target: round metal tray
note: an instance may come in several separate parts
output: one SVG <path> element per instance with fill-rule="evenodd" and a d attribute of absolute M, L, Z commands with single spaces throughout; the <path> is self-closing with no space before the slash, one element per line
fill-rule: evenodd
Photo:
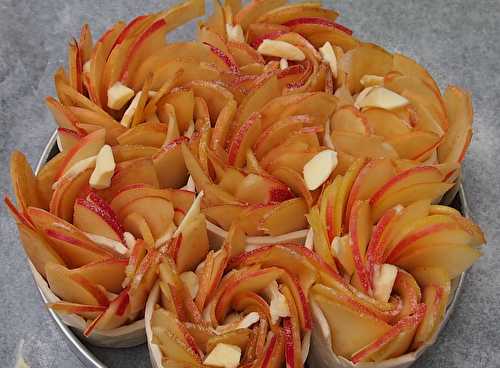
<path fill-rule="evenodd" d="M 67 341 L 70 348 L 77 356 L 86 368 L 109 368 L 105 364 L 100 361 L 90 350 L 88 346 L 77 337 L 69 327 L 64 324 L 59 316 L 52 309 L 47 309 L 49 314 Z M 57 131 L 55 131 L 49 140 L 36 166 L 35 173 L 38 173 L 42 166 L 59 152 L 56 141 Z M 467 202 L 465 193 L 462 185 L 460 183 L 457 193 L 449 205 L 459 210 L 466 217 L 470 217 L 470 211 Z M 463 280 L 465 276 L 465 271 L 455 282 L 455 292 L 448 305 L 443 324 L 446 324 L 452 312 L 462 288 Z M 44 303 L 48 302 L 39 288 L 41 297 Z M 149 356 L 145 352 L 143 360 L 148 360 Z M 120 355 L 120 349 L 116 349 L 116 354 Z"/>

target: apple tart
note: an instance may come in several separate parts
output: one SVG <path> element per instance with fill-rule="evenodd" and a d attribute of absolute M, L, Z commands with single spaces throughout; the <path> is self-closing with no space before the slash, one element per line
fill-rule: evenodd
<path fill-rule="evenodd" d="M 469 94 L 453 85 L 443 93 L 428 72 L 417 61 L 356 38 L 351 30 L 337 22 L 338 13 L 315 2 L 287 4 L 285 0 L 253 0 L 244 6 L 238 0 L 214 1 L 212 14 L 198 23 L 196 39 L 185 42 L 167 42 L 167 33 L 205 13 L 204 0 L 189 0 L 169 9 L 139 16 L 127 23 L 119 20 L 94 42 L 89 26 L 83 25 L 79 39 L 69 43 L 67 69 L 59 68 L 54 75 L 56 98 L 46 97 L 46 103 L 57 124 L 57 153 L 35 175 L 21 152 L 12 154 L 11 172 L 16 204 L 6 196 L 5 202 L 15 220 L 37 282 L 50 302 L 48 306 L 64 316 L 64 321 L 97 345 L 122 347 L 143 343 L 145 327 L 152 361 L 156 367 L 303 367 L 310 348 L 314 366 L 350 366 L 362 362 L 401 367 L 432 341 L 443 322 L 454 280 L 481 255 L 480 248 L 486 241 L 479 227 L 452 208 L 438 203 L 459 181 L 460 166 L 472 137 L 472 106 Z"/>

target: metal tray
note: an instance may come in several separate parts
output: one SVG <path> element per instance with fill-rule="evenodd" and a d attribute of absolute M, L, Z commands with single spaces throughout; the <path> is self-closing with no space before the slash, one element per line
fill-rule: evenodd
<path fill-rule="evenodd" d="M 47 309 L 49 314 L 63 335 L 71 349 L 86 368 L 107 368 L 109 367 L 99 360 L 90 350 L 88 346 L 77 337 L 69 327 L 64 324 L 59 316 L 51 309 Z M 49 140 L 36 166 L 35 173 L 38 173 L 42 166 L 59 152 L 56 141 L 57 131 L 55 131 Z M 465 217 L 470 217 L 470 210 L 468 206 L 465 193 L 462 185 L 460 183 L 457 193 L 449 205 L 459 210 Z M 461 290 L 465 275 L 465 271 L 458 279 L 456 283 L 455 293 L 450 301 L 444 318 L 443 325 L 445 325 L 452 313 Z M 44 303 L 48 302 L 39 288 L 41 297 Z M 119 349 L 114 349 L 117 356 L 124 353 Z M 144 361 L 149 360 L 149 356 L 145 350 L 144 357 Z"/>

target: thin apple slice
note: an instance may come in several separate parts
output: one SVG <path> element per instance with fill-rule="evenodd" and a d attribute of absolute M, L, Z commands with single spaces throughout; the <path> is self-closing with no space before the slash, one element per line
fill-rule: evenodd
<path fill-rule="evenodd" d="M 443 176 L 439 170 L 431 166 L 416 166 L 418 167 L 411 168 L 401 172 L 391 178 L 377 191 L 370 196 L 370 205 L 374 206 L 385 197 L 390 196 L 391 194 L 414 185 L 428 183 L 437 183 L 442 182 Z"/>
<path fill-rule="evenodd" d="M 36 269 L 42 276 L 46 277 L 46 273 L 45 268 L 47 264 L 55 264 L 64 266 L 65 264 L 64 260 L 60 257 L 51 244 L 39 233 L 21 222 L 17 224 L 20 239 L 24 249 L 28 257 Z"/>
<path fill-rule="evenodd" d="M 125 289 L 114 299 L 110 303 L 106 310 L 102 313 L 88 325 L 84 332 L 84 336 L 90 336 L 94 330 L 109 330 L 120 326 L 126 322 L 129 317 L 128 311 L 129 309 L 129 294 L 127 289 Z"/>
<path fill-rule="evenodd" d="M 72 130 L 64 128 L 57 128 L 57 140 L 58 146 L 61 152 L 68 151 L 78 144 L 79 140 L 84 136 Z"/>
<path fill-rule="evenodd" d="M 431 247 L 426 247 L 416 250 L 397 261 L 396 264 L 405 269 L 412 269 L 416 267 L 433 266 L 440 266 L 446 269 L 452 279 L 456 277 L 468 268 L 481 256 L 481 252 L 479 250 L 468 245 L 460 244 L 442 244 L 442 245 Z"/>
<path fill-rule="evenodd" d="M 167 128 L 167 124 L 147 122 L 147 123 L 140 124 L 129 129 L 119 136 L 117 138 L 118 143 L 121 145 L 138 145 L 154 147 L 158 148 L 161 147 L 166 138 Z"/>
<path fill-rule="evenodd" d="M 290 168 L 286 167 L 277 167 L 271 172 L 272 176 L 276 178 L 282 182 L 290 188 L 297 196 L 301 196 L 306 202 L 308 209 L 312 207 L 317 197 L 317 192 L 311 193 L 307 187 L 306 183 L 301 175 L 296 171 Z"/>
<path fill-rule="evenodd" d="M 120 212 L 121 209 L 129 203 L 136 199 L 147 197 L 159 197 L 164 198 L 169 201 L 172 201 L 172 194 L 169 190 L 155 188 L 149 185 L 145 184 L 137 183 L 139 184 L 133 184 L 125 187 L 112 198 L 109 204 L 113 211 L 116 213 Z"/>
<path fill-rule="evenodd" d="M 246 151 L 256 142 L 261 131 L 261 115 L 258 113 L 254 113 L 248 117 L 248 118 L 235 133 L 229 144 L 228 157 L 228 163 L 233 166 L 240 167 L 244 166 L 246 157 L 245 158 Z"/>
<path fill-rule="evenodd" d="M 94 167 L 90 167 L 80 172 L 76 173 L 76 175 L 63 177 L 57 181 L 57 185 L 53 193 L 49 206 L 50 212 L 59 217 L 67 221 L 73 221 L 74 205 L 77 198 L 83 195 L 90 190 L 89 181 Z"/>
<path fill-rule="evenodd" d="M 23 214 L 26 214 L 28 207 L 32 206 L 41 208 L 42 204 L 37 186 L 37 182 L 32 170 L 25 156 L 20 151 L 14 151 L 11 156 L 10 165 L 10 174 L 12 182 L 12 186 L 16 197 L 16 201 Z"/>
<path fill-rule="evenodd" d="M 234 23 L 240 25 L 244 30 L 250 24 L 255 22 L 259 18 L 266 13 L 283 5 L 286 3 L 284 0 L 275 0 L 271 1 L 265 2 L 254 1 L 248 4 L 239 10 L 234 16 Z"/>
<path fill-rule="evenodd" d="M 65 155 L 64 153 L 59 153 L 44 165 L 43 165 L 36 176 L 36 187 L 37 187 L 40 200 L 40 208 L 47 209 L 49 208 L 49 204 L 53 193 L 52 185 L 56 180 L 56 176 L 59 170 L 59 168 L 64 159 Z"/>
<path fill-rule="evenodd" d="M 324 186 L 319 201 L 320 217 L 324 222 L 328 237 L 328 240 L 331 242 L 334 238 L 336 236 L 335 231 L 334 217 L 335 215 L 335 205 L 340 187 L 343 178 L 340 175 L 335 177 L 334 181 Z"/>
<path fill-rule="evenodd" d="M 366 157 L 375 159 L 378 158 L 398 158 L 398 153 L 392 146 L 384 141 L 383 137 L 372 135 L 368 136 L 357 133 L 344 132 L 340 131 L 334 131 L 331 135 L 332 141 L 337 150 L 341 151 L 356 157 Z"/>
<path fill-rule="evenodd" d="M 282 202 L 264 215 L 260 227 L 267 235 L 276 236 L 288 233 L 306 228 L 307 222 L 305 217 L 308 207 L 303 198 L 294 198 Z"/>
<path fill-rule="evenodd" d="M 123 207 L 117 215 L 122 220 L 132 213 L 137 213 L 142 215 L 146 220 L 150 228 L 155 239 L 160 239 L 168 229 L 168 225 L 173 221 L 174 211 L 172 203 L 160 197 L 142 197 L 144 198 L 139 198 L 132 201 Z"/>
<path fill-rule="evenodd" d="M 63 301 L 61 302 L 50 303 L 46 305 L 53 310 L 60 314 L 76 314 L 86 319 L 94 319 L 106 309 L 106 306 L 94 305 L 87 305 L 83 304 L 66 302 Z"/>
<path fill-rule="evenodd" d="M 275 123 L 263 131 L 260 135 L 254 147 L 255 154 L 258 159 L 260 159 L 273 148 L 279 145 L 282 141 L 284 133 L 290 134 L 301 129 L 306 124 L 308 124 L 311 119 L 305 115 L 296 115 L 287 117 Z"/>
<path fill-rule="evenodd" d="M 75 269 L 69 270 L 70 274 L 82 276 L 91 282 L 102 286 L 107 290 L 111 292 L 118 293 L 122 290 L 122 284 L 125 278 L 125 269 L 128 264 L 128 259 L 113 258 L 109 258 L 99 261 L 93 262 Z"/>
<path fill-rule="evenodd" d="M 81 132 L 77 125 L 80 121 L 77 116 L 73 113 L 71 109 L 53 98 L 49 96 L 50 97 L 46 97 L 46 103 L 48 108 L 57 124 L 61 128 L 72 130 L 76 132 Z"/>
<path fill-rule="evenodd" d="M 307 17 L 322 18 L 333 21 L 340 15 L 335 11 L 328 9 L 321 8 L 320 3 L 314 2 L 302 2 L 304 3 L 291 4 L 287 4 L 278 8 L 268 11 L 265 14 L 258 18 L 258 23 L 282 24 L 297 18 Z"/>
<path fill-rule="evenodd" d="M 334 205 L 334 232 L 335 236 L 340 236 L 347 232 L 349 227 L 348 220 L 346 216 L 346 209 L 348 202 L 349 194 L 353 185 L 361 170 L 366 165 L 366 158 L 358 158 L 349 168 L 343 178 L 339 188 L 336 201 Z"/>
<path fill-rule="evenodd" d="M 404 318 L 399 321 L 385 334 L 366 346 L 351 357 L 351 361 L 355 364 L 366 361 L 372 361 L 377 362 L 386 360 L 394 357 L 398 357 L 407 351 L 415 334 L 415 331 L 424 319 L 426 314 L 426 307 L 424 304 L 420 304 L 414 314 Z"/>
<path fill-rule="evenodd" d="M 336 273 L 337 270 L 334 259 L 330 250 L 329 244 L 328 237 L 323 221 L 321 221 L 320 214 L 318 209 L 316 206 L 311 209 L 309 213 L 306 217 L 313 232 L 314 236 L 313 249 L 327 265 L 334 269 Z"/>
<path fill-rule="evenodd" d="M 395 138 L 395 136 L 407 134 L 411 132 L 411 127 L 403 120 L 397 116 L 394 112 L 380 108 L 368 108 L 363 110 L 362 114 L 366 119 L 366 123 L 374 134 L 387 138 Z"/>
<path fill-rule="evenodd" d="M 348 359 L 355 353 L 368 344 L 379 338 L 388 332 L 392 328 L 388 324 L 372 315 L 366 313 L 355 304 L 349 304 L 348 299 L 337 297 L 327 297 L 317 291 L 316 287 L 312 288 L 312 298 L 317 302 L 325 317 L 331 330 L 332 348 L 335 353 Z"/>
<path fill-rule="evenodd" d="M 114 176 L 112 177 L 111 186 L 106 189 L 98 191 L 98 194 L 106 200 L 108 200 L 114 197 L 126 187 L 133 184 L 144 184 L 149 185 L 155 188 L 159 188 L 159 183 L 154 164 L 151 158 L 141 158 L 123 162 L 116 165 Z"/>
<path fill-rule="evenodd" d="M 182 231 L 180 244 L 174 258 L 176 262 L 178 272 L 182 273 L 186 271 L 192 270 L 205 258 L 209 248 L 208 239 L 208 235 L 206 229 L 206 220 L 204 215 L 198 215 L 188 223 Z"/>
<path fill-rule="evenodd" d="M 102 236 L 121 242 L 124 242 L 124 230 L 116 215 L 110 206 L 101 198 L 96 194 L 92 192 L 85 198 L 78 198 L 75 202 L 75 210 L 73 222 L 76 227 L 83 231 Z"/>
<path fill-rule="evenodd" d="M 233 222 L 239 217 L 241 213 L 247 206 L 242 205 L 229 204 L 225 205 L 222 205 L 205 208 L 203 212 L 207 217 L 210 221 L 216 224 L 222 228 L 227 231 Z"/>
<path fill-rule="evenodd" d="M 393 70 L 394 70 L 408 76 L 417 77 L 423 80 L 429 84 L 437 92 L 439 92 L 439 88 L 437 84 L 432 77 L 425 68 L 420 65 L 414 60 L 404 55 L 397 53 L 393 54 Z"/>
<path fill-rule="evenodd" d="M 273 178 L 253 174 L 249 174 L 243 179 L 238 188 L 235 196 L 238 200 L 246 202 L 250 204 L 265 204 L 269 203 L 282 202 L 293 197 L 291 190 L 287 186 Z"/>
<path fill-rule="evenodd" d="M 371 133 L 370 128 L 367 120 L 364 115 L 359 112 L 354 106 L 344 106 L 336 111 L 331 118 L 331 131 L 342 131 L 356 133 L 366 135 Z"/>
<path fill-rule="evenodd" d="M 361 201 L 357 200 L 353 205 L 349 220 L 349 238 L 354 262 L 356 269 L 356 273 L 364 292 L 368 295 L 372 294 L 371 282 L 366 265 L 366 249 L 371 238 L 372 226 L 370 208 L 368 201 Z"/>
<path fill-rule="evenodd" d="M 471 98 L 469 94 L 459 88 L 454 86 L 449 86 L 445 92 L 444 97 L 445 105 L 450 125 L 448 130 L 445 135 L 442 143 L 438 148 L 438 156 L 440 162 L 458 162 L 462 161 L 472 138 L 472 129 L 473 111 Z"/>
<path fill-rule="evenodd" d="M 91 262 L 101 260 L 113 256 L 113 253 L 97 245 L 84 235 L 80 230 L 69 223 L 55 216 L 44 210 L 32 207 L 29 207 L 28 213 L 36 228 L 45 235 L 50 240 L 54 250 L 58 253 L 68 266 L 72 268 L 81 266 Z"/>
<path fill-rule="evenodd" d="M 46 273 L 48 282 L 51 289 L 56 295 L 66 301 L 82 304 L 91 305 L 100 305 L 107 306 L 109 302 L 107 297 L 101 289 L 95 284 L 82 276 L 72 274 L 68 269 L 61 265 L 49 263 L 46 267 Z"/>
<path fill-rule="evenodd" d="M 440 136 L 432 132 L 416 131 L 416 130 L 407 134 L 394 137 L 387 141 L 397 152 L 399 157 L 405 159 L 420 160 L 418 161 L 424 160 L 428 157 L 432 150 L 438 146 L 440 141 Z"/>
<path fill-rule="evenodd" d="M 153 156 L 153 161 L 159 182 L 161 188 L 179 188 L 186 184 L 188 176 L 188 172 L 182 155 L 181 146 L 183 143 L 187 141 L 186 137 L 180 137 L 165 146 L 163 146 L 157 154 Z"/>

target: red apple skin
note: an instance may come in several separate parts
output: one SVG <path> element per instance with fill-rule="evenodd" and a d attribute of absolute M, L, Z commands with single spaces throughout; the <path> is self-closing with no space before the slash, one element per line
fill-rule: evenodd
<path fill-rule="evenodd" d="M 103 312 L 106 308 L 106 306 L 99 305 L 97 306 L 88 305 L 72 303 L 64 302 L 53 303 L 49 304 L 49 307 L 59 311 L 63 311 L 69 313 L 74 313 L 76 314 L 88 312 Z"/>
<path fill-rule="evenodd" d="M 285 353 L 286 368 L 295 368 L 295 351 L 293 335 L 291 319 L 288 317 L 283 319 L 283 326 L 282 328 L 284 336 L 285 348 L 284 347 Z"/>
<path fill-rule="evenodd" d="M 297 307 L 299 314 L 301 326 L 304 330 L 312 330 L 312 316 L 310 307 L 308 299 L 303 290 L 297 277 L 285 270 L 283 270 L 283 274 L 280 278 L 281 281 L 286 283 L 286 279 L 288 278 L 289 283 L 287 283 L 295 299 L 295 294 L 293 290 L 298 294 L 299 300 Z"/>
<path fill-rule="evenodd" d="M 262 368 L 267 368 L 269 364 L 273 354 L 277 341 L 277 335 L 273 335 L 273 337 L 272 337 L 268 347 L 265 352 L 261 367 Z"/>
<path fill-rule="evenodd" d="M 426 304 L 419 304 L 413 314 L 404 318 L 400 320 L 385 334 L 364 348 L 360 351 L 356 353 L 351 357 L 351 360 L 355 365 L 363 360 L 369 355 L 375 351 L 381 348 L 386 344 L 399 335 L 404 329 L 418 326 L 425 316 L 426 308 Z"/>
<path fill-rule="evenodd" d="M 302 18 L 296 18 L 282 24 L 285 26 L 291 27 L 304 24 L 316 24 L 335 28 L 349 35 L 353 34 L 352 30 L 342 25 L 327 19 L 323 18 L 307 17 Z"/>
<path fill-rule="evenodd" d="M 17 221 L 18 222 L 22 223 L 32 229 L 34 229 L 33 225 L 30 221 L 28 217 L 18 211 L 18 210 L 11 200 L 8 196 L 4 196 L 4 202 L 7 207 L 11 213 L 12 215 Z"/>
<path fill-rule="evenodd" d="M 204 42 L 204 44 L 208 46 L 210 49 L 212 53 L 213 53 L 225 63 L 229 68 L 231 72 L 235 73 L 239 73 L 239 69 L 237 65 L 231 57 L 218 48 L 208 43 Z"/>

